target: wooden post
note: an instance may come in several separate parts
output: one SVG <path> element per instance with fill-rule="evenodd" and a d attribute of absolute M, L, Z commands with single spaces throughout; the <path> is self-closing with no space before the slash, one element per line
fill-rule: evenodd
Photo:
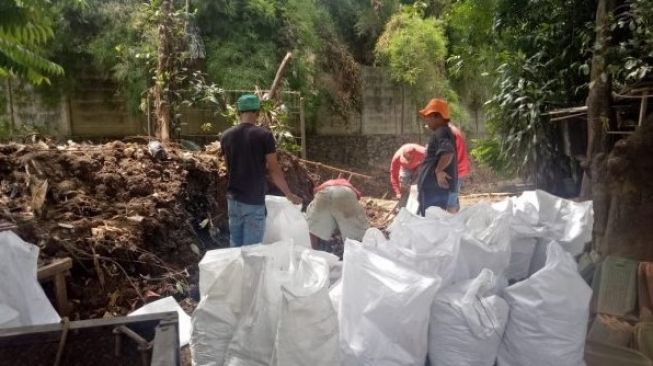
<path fill-rule="evenodd" d="M 644 92 L 642 96 L 642 100 L 641 101 L 639 118 L 638 125 L 641 126 L 647 114 L 647 110 L 648 96 L 647 92 Z"/>
<path fill-rule="evenodd" d="M 304 110 L 304 102 L 303 97 L 300 96 L 299 102 L 300 114 L 300 125 L 301 147 L 301 155 L 302 159 L 307 159 L 306 133 L 305 119 Z"/>

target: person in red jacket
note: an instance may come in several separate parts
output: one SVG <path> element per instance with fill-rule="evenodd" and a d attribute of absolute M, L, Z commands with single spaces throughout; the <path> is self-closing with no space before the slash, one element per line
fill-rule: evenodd
<path fill-rule="evenodd" d="M 454 191 L 449 194 L 449 199 L 447 211 L 451 213 L 457 213 L 460 209 L 460 204 L 459 199 L 460 189 L 462 186 L 464 178 L 468 176 L 471 170 L 471 166 L 467 150 L 463 132 L 456 126 L 452 123 L 448 124 L 454 136 L 457 160 L 458 182 Z"/>
<path fill-rule="evenodd" d="M 416 179 L 417 175 L 417 171 L 424 158 L 425 152 L 425 147 L 418 144 L 410 143 L 403 145 L 397 150 L 392 159 L 390 167 L 390 179 L 393 191 L 394 191 L 396 198 L 400 200 L 398 207 L 405 207 L 410 190 L 410 187 Z"/>
<path fill-rule="evenodd" d="M 325 182 L 315 189 L 315 197 L 307 208 L 306 215 L 308 223 L 312 249 L 319 250 L 319 240 L 330 241 L 335 231 L 339 229 L 343 240 L 350 239 L 361 241 L 365 232 L 369 227 L 369 222 L 364 208 L 359 202 L 361 194 L 347 179 L 333 179 Z"/>

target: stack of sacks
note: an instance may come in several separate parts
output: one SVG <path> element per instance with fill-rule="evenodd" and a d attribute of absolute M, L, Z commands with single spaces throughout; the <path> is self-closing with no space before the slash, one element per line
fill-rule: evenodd
<path fill-rule="evenodd" d="M 337 318 L 328 295 L 330 264 L 338 259 L 326 259 L 329 255 L 302 248 L 296 248 L 291 240 L 268 245 L 260 245 L 211 251 L 207 253 L 200 264 L 200 284 L 201 300 L 192 318 L 193 326 L 191 347 L 194 365 L 334 365 L 339 363 Z"/>

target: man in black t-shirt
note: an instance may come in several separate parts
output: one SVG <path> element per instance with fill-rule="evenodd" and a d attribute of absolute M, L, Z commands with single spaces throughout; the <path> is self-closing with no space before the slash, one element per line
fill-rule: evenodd
<path fill-rule="evenodd" d="M 256 126 L 261 104 L 257 96 L 249 94 L 240 97 L 237 102 L 237 106 L 241 123 L 224 132 L 221 139 L 221 151 L 226 160 L 228 171 L 228 179 L 227 194 L 230 236 L 230 243 L 232 247 L 261 243 L 264 234 L 266 214 L 265 203 L 266 179 L 266 171 L 269 171 L 272 181 L 286 196 L 289 200 L 296 204 L 301 203 L 301 198 L 290 192 L 277 159 L 276 144 L 273 136 L 269 130 Z"/>
<path fill-rule="evenodd" d="M 424 109 L 420 110 L 419 114 L 433 133 L 427 146 L 425 157 L 419 169 L 418 188 L 419 214 L 423 216 L 428 207 L 437 206 L 446 211 L 448 204 L 449 193 L 454 191 L 457 184 L 457 162 L 454 136 L 448 125 L 449 121 L 448 103 L 441 99 L 432 99 Z"/>

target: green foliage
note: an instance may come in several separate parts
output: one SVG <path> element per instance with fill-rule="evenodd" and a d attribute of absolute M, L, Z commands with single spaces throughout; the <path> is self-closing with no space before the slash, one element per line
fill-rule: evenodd
<path fill-rule="evenodd" d="M 469 152 L 475 160 L 491 168 L 500 175 L 509 176 L 514 173 L 507 164 L 507 161 L 502 154 L 502 150 L 500 142 L 496 139 L 491 138 L 487 139 L 480 139 L 472 140 L 472 145 L 475 147 Z"/>
<path fill-rule="evenodd" d="M 259 121 L 260 126 L 270 129 L 276 141 L 278 146 L 284 150 L 294 154 L 299 154 L 301 148 L 296 139 L 290 131 L 288 123 L 288 114 L 287 110 L 283 104 L 279 102 L 271 100 L 262 100 Z M 234 126 L 240 124 L 240 118 L 235 104 L 226 103 L 226 110 L 223 114 L 231 123 Z M 259 97 L 262 98 L 262 93 L 258 92 Z"/>
<path fill-rule="evenodd" d="M 653 7 L 650 0 L 626 0 L 626 10 L 620 13 L 613 22 L 612 30 L 621 36 L 617 45 L 611 54 L 609 70 L 613 75 L 613 80 L 620 86 L 636 83 L 649 77 L 653 74 Z"/>
<path fill-rule="evenodd" d="M 464 104 L 472 111 L 479 113 L 483 108 L 484 103 L 489 99 L 492 93 L 492 87 L 496 76 L 495 72 L 505 52 L 500 51 L 499 43 L 494 30 L 494 19 L 496 12 L 497 0 L 465 0 L 453 4 L 447 11 L 445 15 L 450 56 L 447 60 L 447 70 L 453 88 L 460 96 Z"/>
<path fill-rule="evenodd" d="M 500 31 L 502 46 L 508 53 L 503 64 L 498 69 L 498 75 L 493 96 L 488 104 L 489 129 L 501 143 L 499 158 L 504 160 L 503 165 L 509 170 L 528 176 L 535 176 L 544 187 L 551 187 L 560 176 L 565 176 L 578 167 L 559 150 L 557 126 L 549 121 L 544 112 L 557 106 L 571 106 L 583 104 L 587 91 L 587 76 L 584 70 L 589 60 L 589 49 L 592 28 L 586 25 L 593 20 L 594 2 L 590 0 L 550 0 L 535 2 L 500 0 L 498 6 L 497 24 Z"/>
<path fill-rule="evenodd" d="M 444 65 L 446 54 L 446 40 L 441 26 L 435 19 L 430 17 L 425 18 L 417 6 L 404 6 L 402 11 L 393 16 L 387 24 L 384 32 L 379 39 L 375 50 L 378 60 L 389 68 L 389 74 L 394 81 L 408 86 L 415 96 L 434 95 L 444 95 L 448 89 Z"/>
<path fill-rule="evenodd" d="M 48 0 L 5 0 L 0 3 L 0 77 L 6 77 L 12 74 L 22 77 L 34 84 L 49 83 L 48 76 L 63 75 L 63 68 L 43 56 L 45 44 L 54 37 L 53 22 L 48 11 L 52 7 Z"/>

